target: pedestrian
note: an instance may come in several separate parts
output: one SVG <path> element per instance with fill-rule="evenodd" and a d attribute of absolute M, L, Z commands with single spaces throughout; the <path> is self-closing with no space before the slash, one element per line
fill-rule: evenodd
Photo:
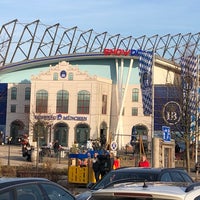
<path fill-rule="evenodd" d="M 113 169 L 117 169 L 120 168 L 120 160 L 119 156 L 117 156 L 114 158 Z"/>
<path fill-rule="evenodd" d="M 94 172 L 96 182 L 99 181 L 100 171 L 100 163 L 98 157 L 98 153 L 95 152 L 94 155 L 92 162 L 92 168 Z"/>
<path fill-rule="evenodd" d="M 54 143 L 53 147 L 55 155 L 55 157 L 58 157 L 59 150 L 60 146 L 58 141 L 57 139 Z"/>
<path fill-rule="evenodd" d="M 148 160 L 147 159 L 146 155 L 143 154 L 140 161 L 139 160 L 139 165 L 137 166 L 142 167 L 150 167 L 150 164 Z"/>

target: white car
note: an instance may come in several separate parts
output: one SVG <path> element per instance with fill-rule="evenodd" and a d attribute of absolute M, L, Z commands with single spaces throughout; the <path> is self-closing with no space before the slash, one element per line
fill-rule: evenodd
<path fill-rule="evenodd" d="M 101 189 L 94 192 L 92 194 L 89 200 L 142 200 L 200 200 L 200 183 L 194 183 L 190 185 L 186 183 L 158 183 L 148 182 L 140 183 L 142 182 L 138 183 L 129 183 L 117 184 L 111 188 Z"/>

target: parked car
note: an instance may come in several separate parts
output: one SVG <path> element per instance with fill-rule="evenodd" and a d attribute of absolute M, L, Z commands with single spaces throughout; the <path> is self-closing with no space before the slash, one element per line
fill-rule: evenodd
<path fill-rule="evenodd" d="M 172 183 L 150 182 L 141 182 L 139 183 L 130 183 L 118 184 L 113 187 L 109 188 L 107 188 L 93 192 L 90 197 L 89 200 L 122 200 L 173 200 L 199 200 L 200 198 L 200 183 L 194 183 L 190 186 L 189 183 Z"/>
<path fill-rule="evenodd" d="M 121 168 L 114 170 L 111 171 L 95 184 L 91 183 L 88 184 L 88 188 L 89 190 L 77 195 L 76 198 L 79 200 L 86 200 L 90 197 L 92 192 L 106 187 L 112 185 L 112 183 L 120 182 L 133 181 L 131 182 L 152 181 L 175 182 L 180 182 L 193 183 L 194 181 L 185 170 L 176 168 L 150 168 L 130 167 L 124 167 L 126 168 Z"/>
<path fill-rule="evenodd" d="M 75 196 L 69 191 L 63 187 L 47 179 L 41 178 L 0 178 L 0 199 L 3 200 L 75 200 Z"/>

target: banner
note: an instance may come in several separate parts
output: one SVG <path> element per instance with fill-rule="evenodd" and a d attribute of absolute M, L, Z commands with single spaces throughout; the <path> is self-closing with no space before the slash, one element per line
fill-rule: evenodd
<path fill-rule="evenodd" d="M 140 50 L 139 57 L 139 68 L 140 84 L 142 93 L 143 111 L 144 115 L 148 115 L 152 114 L 152 86 L 153 88 L 152 81 L 152 74 L 153 56 L 153 52 L 141 51 Z"/>
<path fill-rule="evenodd" d="M 180 62 L 181 70 L 181 76 L 183 92 L 183 107 L 185 107 L 187 103 L 188 110 L 187 112 L 190 116 L 195 115 L 196 117 L 196 113 L 198 108 L 197 102 L 198 98 L 197 97 L 198 93 L 197 86 L 198 88 L 197 80 L 198 82 L 197 76 L 198 78 L 198 61 L 197 57 L 193 56 L 190 56 L 186 57 L 182 57 Z"/>

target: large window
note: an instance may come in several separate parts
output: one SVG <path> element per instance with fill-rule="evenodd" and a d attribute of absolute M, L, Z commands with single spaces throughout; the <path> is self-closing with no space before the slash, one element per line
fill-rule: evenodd
<path fill-rule="evenodd" d="M 57 92 L 57 101 L 56 112 L 59 113 L 68 113 L 68 109 L 69 95 L 68 91 L 62 90 L 61 90 Z"/>
<path fill-rule="evenodd" d="M 39 90 L 36 94 L 36 113 L 47 113 L 48 103 L 48 92 L 45 90 Z"/>
<path fill-rule="evenodd" d="M 138 102 L 139 90 L 140 89 L 134 88 L 132 91 L 132 102 Z"/>
<path fill-rule="evenodd" d="M 31 92 L 30 87 L 26 87 L 25 90 L 25 100 L 30 100 L 30 90 Z"/>
<path fill-rule="evenodd" d="M 138 116 L 138 108 L 137 107 L 133 107 L 132 110 L 132 116 Z"/>
<path fill-rule="evenodd" d="M 11 100 L 16 100 L 17 98 L 17 88 L 16 87 L 12 87 L 11 90 Z"/>
<path fill-rule="evenodd" d="M 16 105 L 15 104 L 11 104 L 10 111 L 12 113 L 16 113 Z"/>
<path fill-rule="evenodd" d="M 107 95 L 103 95 L 102 98 L 102 114 L 107 114 Z"/>
<path fill-rule="evenodd" d="M 30 113 L 30 105 L 24 105 L 24 113 Z"/>
<path fill-rule="evenodd" d="M 77 108 L 77 114 L 89 114 L 90 98 L 90 93 L 87 91 L 81 91 L 78 93 Z"/>

